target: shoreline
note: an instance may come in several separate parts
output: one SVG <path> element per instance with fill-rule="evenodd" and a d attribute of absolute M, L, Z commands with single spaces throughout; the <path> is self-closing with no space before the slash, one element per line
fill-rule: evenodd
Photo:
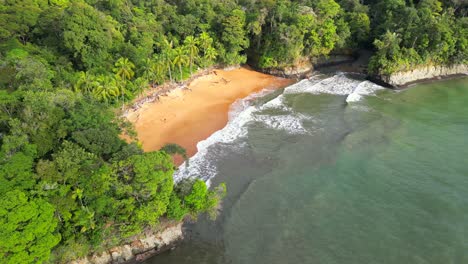
<path fill-rule="evenodd" d="M 215 132 L 221 129 L 227 124 L 231 105 L 238 100 L 265 89 L 273 90 L 282 88 L 295 82 L 295 80 L 283 78 L 254 71 L 248 67 L 242 67 L 229 70 L 223 69 L 210 69 L 196 75 L 185 82 L 175 85 L 164 85 L 154 92 L 150 92 L 148 96 L 139 99 L 122 115 L 134 125 L 138 140 L 142 143 L 144 151 L 153 151 L 158 150 L 166 144 L 175 143 L 185 148 L 189 158 L 197 152 L 197 143 L 207 138 Z M 184 161 L 176 155 L 175 160 L 176 165 L 180 165 Z"/>
<path fill-rule="evenodd" d="M 169 82 L 148 90 L 131 103 L 121 115 L 134 125 L 138 140 L 142 143 L 144 151 L 153 151 L 158 150 L 166 144 L 175 143 L 185 148 L 190 159 L 197 151 L 197 143 L 207 138 L 215 132 L 221 129 L 227 124 L 230 107 L 235 101 L 246 97 L 251 94 L 266 89 L 276 90 L 292 84 L 298 80 L 296 74 L 287 76 L 263 72 L 246 65 L 221 69 L 216 66 L 194 73 L 189 79 L 178 83 Z M 462 78 L 468 76 L 468 74 L 456 74 L 437 76 L 432 78 L 420 79 L 402 85 L 394 86 L 381 79 L 367 74 L 364 70 L 370 54 L 364 50 L 354 61 L 345 61 L 322 66 L 312 69 L 301 77 L 305 78 L 315 72 L 328 73 L 341 71 L 346 72 L 363 74 L 367 80 L 390 89 L 405 89 L 420 83 L 425 83 L 455 78 Z M 182 157 L 176 156 L 175 161 L 176 165 L 181 165 L 183 161 Z M 197 106 L 193 107 L 194 102 Z"/>
<path fill-rule="evenodd" d="M 409 70 L 399 71 L 393 73 L 389 75 L 379 75 L 371 74 L 366 70 L 373 52 L 369 50 L 363 49 L 349 54 L 331 54 L 329 58 L 303 58 L 294 65 L 281 68 L 269 68 L 265 69 L 255 68 L 255 70 L 268 74 L 281 77 L 301 79 L 308 78 L 316 72 L 328 74 L 337 72 L 356 73 L 364 75 L 366 79 L 379 85 L 387 88 L 399 90 L 413 86 L 417 84 L 449 79 L 462 78 L 468 76 L 468 64 L 438 65 L 418 65 Z"/>
<path fill-rule="evenodd" d="M 158 94 L 158 97 L 153 96 L 152 101 L 149 101 L 146 96 L 138 100 L 136 108 L 133 106 L 125 115 L 126 118 L 137 118 L 132 123 L 140 121 L 141 111 L 153 110 L 151 106 L 160 105 L 164 105 L 171 102 L 177 101 L 178 99 L 190 97 L 190 94 L 195 94 L 206 88 L 206 84 L 210 84 L 218 88 L 226 88 L 226 84 L 231 83 L 234 79 L 226 79 L 222 82 L 216 81 L 216 78 L 225 78 L 225 73 L 240 71 L 247 71 L 246 73 L 262 76 L 263 75 L 275 84 L 271 89 L 280 89 L 295 82 L 293 79 L 286 79 L 278 76 L 266 74 L 253 70 L 249 67 L 241 67 L 232 70 L 218 69 L 211 69 L 202 71 L 202 73 L 198 73 L 188 80 L 178 84 L 166 84 L 162 87 L 166 88 L 152 93 L 153 95 L 160 91 L 165 92 Z M 140 263 L 147 259 L 177 247 L 185 238 L 183 234 L 179 238 L 161 247 L 151 248 L 134 255 L 135 257 L 123 263 Z M 420 80 L 414 82 L 398 89 L 402 89 L 409 88 L 417 84 L 435 82 L 450 79 L 468 77 L 464 74 L 451 75 Z M 323 70 L 328 73 L 335 71 L 344 65 L 345 69 L 354 63 L 347 62 L 342 64 L 321 67 L 321 68 L 310 72 L 320 72 Z M 260 89 L 256 88 L 250 91 L 246 96 L 260 91 L 267 87 Z M 176 159 L 177 165 L 181 165 L 182 159 Z M 211 134 L 221 129 L 226 125 L 227 121 L 222 127 L 211 132 Z M 193 156 L 194 153 L 188 152 L 189 156 Z M 230 107 L 225 113 L 228 116 Z M 241 99 L 247 96 L 236 98 Z M 231 106 L 234 101 L 228 104 Z M 235 81 L 232 85 L 237 85 Z M 244 81 L 244 78 L 239 80 Z M 249 77 L 245 77 L 247 80 Z"/>

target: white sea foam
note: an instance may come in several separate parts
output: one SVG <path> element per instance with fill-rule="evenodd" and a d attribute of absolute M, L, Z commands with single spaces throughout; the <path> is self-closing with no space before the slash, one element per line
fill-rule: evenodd
<path fill-rule="evenodd" d="M 362 99 L 362 96 L 375 94 L 376 91 L 384 89 L 383 87 L 369 81 L 362 81 L 351 94 L 350 93 L 346 99 L 346 102 L 350 103 L 351 102 L 356 102 Z"/>
<path fill-rule="evenodd" d="M 206 181 L 215 176 L 217 172 L 216 166 L 213 163 L 212 159 L 207 158 L 209 147 L 215 144 L 223 143 L 227 144 L 232 142 L 247 135 L 248 129 L 247 124 L 251 122 L 260 122 L 270 128 L 288 131 L 290 133 L 307 133 L 306 129 L 302 125 L 302 120 L 305 116 L 295 116 L 287 114 L 283 115 L 267 115 L 258 113 L 263 110 L 273 108 L 281 108 L 285 110 L 290 110 L 284 103 L 281 95 L 268 102 L 261 106 L 254 106 L 250 103 L 257 97 L 260 97 L 272 92 L 272 90 L 265 90 L 240 100 L 236 101 L 231 108 L 228 124 L 222 129 L 213 133 L 210 137 L 205 140 L 201 141 L 197 144 L 197 153 L 190 159 L 188 167 L 185 163 L 180 166 L 178 171 L 174 174 L 174 179 L 178 181 L 184 178 L 188 178 L 195 177 L 200 178 Z"/>
<path fill-rule="evenodd" d="M 285 94 L 311 93 L 315 94 L 324 93 L 342 95 L 346 95 L 351 94 L 354 90 L 356 86 L 358 86 L 361 81 L 349 78 L 344 74 L 339 74 L 328 78 L 320 80 L 304 80 L 295 85 L 289 87 L 285 89 Z"/>
<path fill-rule="evenodd" d="M 197 153 L 190 160 L 190 166 L 185 166 L 185 163 L 180 166 L 174 177 L 176 181 L 189 177 L 196 177 L 209 182 L 209 180 L 217 174 L 217 169 L 215 165 L 214 157 L 210 157 L 209 148 L 215 144 L 223 143 L 227 144 L 232 143 L 236 140 L 246 136 L 248 132 L 248 123 L 255 122 L 261 123 L 267 127 L 273 129 L 285 131 L 291 134 L 306 134 L 311 132 L 303 126 L 304 121 L 315 121 L 313 117 L 304 115 L 296 112 L 285 104 L 285 95 L 289 94 L 310 93 L 316 94 L 321 93 L 344 95 L 348 95 L 346 102 L 354 102 L 360 100 L 362 96 L 372 94 L 376 91 L 383 88 L 368 81 L 361 81 L 350 78 L 343 74 L 339 74 L 331 77 L 326 78 L 322 75 L 313 76 L 312 78 L 301 81 L 286 88 L 282 94 L 260 106 L 256 106 L 252 105 L 252 101 L 256 98 L 264 96 L 273 91 L 267 89 L 243 99 L 235 102 L 232 106 L 230 111 L 228 124 L 222 129 L 216 132 L 206 139 L 197 144 Z M 261 112 L 269 109 L 279 109 L 285 113 L 269 114 Z"/>
<path fill-rule="evenodd" d="M 357 102 L 365 95 L 372 95 L 378 90 L 384 89 L 383 87 L 366 80 L 364 81 L 347 77 L 346 74 L 338 74 L 331 77 L 323 79 L 317 78 L 317 77 L 300 81 L 296 84 L 286 88 L 284 94 L 312 93 L 315 94 L 324 93 L 342 95 L 348 95 L 346 102 Z"/>
<path fill-rule="evenodd" d="M 284 103 L 284 96 L 282 95 L 280 95 L 275 98 L 269 101 L 261 106 L 261 110 L 270 109 L 283 109 L 287 110 L 288 108 Z"/>
<path fill-rule="evenodd" d="M 260 122 L 269 128 L 288 132 L 290 134 L 307 134 L 308 132 L 306 128 L 304 128 L 303 124 L 304 118 L 301 116 L 297 116 L 293 114 L 286 115 L 255 115 L 255 121 Z"/>

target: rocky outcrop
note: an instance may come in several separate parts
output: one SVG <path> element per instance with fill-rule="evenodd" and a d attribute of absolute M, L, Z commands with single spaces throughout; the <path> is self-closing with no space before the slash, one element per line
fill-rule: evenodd
<path fill-rule="evenodd" d="M 182 225 L 182 221 L 181 223 L 170 225 L 158 232 L 154 232 L 148 231 L 139 238 L 128 244 L 115 247 L 103 252 L 94 254 L 90 256 L 70 262 L 69 264 L 117 264 L 126 263 L 133 260 L 141 260 L 153 255 L 161 252 L 166 249 L 171 248 L 174 244 L 183 239 Z"/>
<path fill-rule="evenodd" d="M 310 77 L 313 70 L 317 68 L 331 66 L 346 63 L 352 62 L 356 60 L 356 58 L 350 55 L 345 55 L 336 54 L 332 55 L 326 56 L 321 56 L 316 58 L 312 58 L 304 57 L 297 60 L 293 65 L 284 67 L 265 69 L 257 69 L 263 72 L 273 75 L 284 77 L 293 78 L 303 78 Z"/>
<path fill-rule="evenodd" d="M 336 65 L 344 63 L 349 63 L 355 61 L 356 59 L 354 56 L 350 55 L 342 54 L 344 55 L 338 54 L 334 54 L 336 55 L 322 56 L 312 59 L 312 62 L 315 68 L 325 67 L 330 66 Z"/>
<path fill-rule="evenodd" d="M 402 87 L 410 84 L 415 82 L 437 78 L 441 78 L 456 75 L 468 74 L 468 64 L 455 64 L 457 65 L 445 66 L 436 66 L 432 65 L 420 67 L 414 69 L 409 71 L 402 71 L 398 72 L 388 75 L 378 76 L 377 78 L 389 85 L 395 87 Z"/>
<path fill-rule="evenodd" d="M 312 63 L 309 58 L 301 58 L 294 63 L 294 65 L 280 68 L 258 69 L 259 70 L 265 73 L 277 76 L 285 77 L 290 78 L 301 78 L 308 77 L 308 74 L 312 71 L 314 67 Z"/>

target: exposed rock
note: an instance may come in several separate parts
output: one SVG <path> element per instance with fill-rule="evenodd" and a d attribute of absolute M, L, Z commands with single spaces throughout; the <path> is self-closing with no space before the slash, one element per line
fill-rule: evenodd
<path fill-rule="evenodd" d="M 313 65 L 309 59 L 310 58 L 302 58 L 298 60 L 295 62 L 293 66 L 290 66 L 281 68 L 259 69 L 263 72 L 273 75 L 285 77 L 301 78 L 308 77 L 308 74 L 314 69 Z"/>
<path fill-rule="evenodd" d="M 112 262 L 112 258 L 109 252 L 105 251 L 100 254 L 96 254 L 89 258 L 90 263 L 95 264 L 105 264 L 110 263 Z"/>
<path fill-rule="evenodd" d="M 174 241 L 178 240 L 183 235 L 182 231 L 182 227 L 181 224 L 178 225 L 166 228 L 164 231 L 159 234 L 159 236 L 162 242 L 161 244 L 165 245 L 169 245 L 170 244 Z"/>
<path fill-rule="evenodd" d="M 69 263 L 70 264 L 91 264 L 91 262 L 87 259 L 89 258 L 85 258 L 81 259 L 75 260 Z"/>
<path fill-rule="evenodd" d="M 135 257 L 132 252 L 132 248 L 128 245 L 124 245 L 124 246 L 114 248 L 110 250 L 112 258 L 112 263 L 118 263 L 116 264 L 124 263 L 134 258 Z"/>
<path fill-rule="evenodd" d="M 342 54 L 344 55 L 338 54 L 334 55 L 324 56 L 321 56 L 312 60 L 313 64 L 316 68 L 330 66 L 345 63 L 352 62 L 356 60 L 355 56 L 350 55 Z"/>
<path fill-rule="evenodd" d="M 262 71 L 266 73 L 278 76 L 293 78 L 305 78 L 310 77 L 312 71 L 316 68 L 352 62 L 356 60 L 356 58 L 350 55 L 344 54 L 334 54 L 336 55 L 322 56 L 311 59 L 307 57 L 300 58 L 293 64 L 295 65 L 280 68 L 260 69 Z"/>
<path fill-rule="evenodd" d="M 149 230 L 143 234 L 137 239 L 128 244 L 119 246 L 103 252 L 94 254 L 91 256 L 70 262 L 69 264 L 119 264 L 128 262 L 135 259 L 144 259 L 154 254 L 164 251 L 164 249 L 169 249 L 177 242 L 183 238 L 182 226 L 183 224 L 181 221 L 180 223 L 169 225 L 161 231 L 157 232 Z"/>
<path fill-rule="evenodd" d="M 447 77 L 453 75 L 468 74 L 468 64 L 456 64 L 458 65 L 446 66 L 436 66 L 432 65 L 420 67 L 414 69 L 409 71 L 402 71 L 394 73 L 390 75 L 378 76 L 382 81 L 394 87 L 398 87 L 407 85 L 417 81 L 419 81 L 441 77 Z"/>

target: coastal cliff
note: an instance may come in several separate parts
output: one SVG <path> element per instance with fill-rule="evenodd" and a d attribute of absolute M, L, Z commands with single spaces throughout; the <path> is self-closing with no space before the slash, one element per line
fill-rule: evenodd
<path fill-rule="evenodd" d="M 312 58 L 302 58 L 298 60 L 292 66 L 263 69 L 258 69 L 259 71 L 278 76 L 282 76 L 292 78 L 309 78 L 315 70 L 328 73 L 333 72 L 340 71 L 358 73 L 366 75 L 368 79 L 384 86 L 396 88 L 402 88 L 411 84 L 432 79 L 445 78 L 460 75 L 468 75 L 468 64 L 440 65 L 430 65 L 418 66 L 413 69 L 404 71 L 398 71 L 391 74 L 371 74 L 367 72 L 367 68 L 372 52 L 367 50 L 361 50 L 355 56 L 349 55 L 331 55 L 326 57 Z"/>
<path fill-rule="evenodd" d="M 420 67 L 407 71 L 401 71 L 388 75 L 381 75 L 376 78 L 380 80 L 389 85 L 393 87 L 403 87 L 412 83 L 420 81 L 427 80 L 435 78 L 440 78 L 464 74 L 468 74 L 468 64 L 457 64 L 449 66 L 437 65 L 432 65 Z"/>
<path fill-rule="evenodd" d="M 70 262 L 69 264 L 107 264 L 111 263 L 115 264 L 128 263 L 135 260 L 143 260 L 150 256 L 160 253 L 171 248 L 174 244 L 183 239 L 183 232 L 182 227 L 183 223 L 179 221 L 179 223 L 166 226 L 163 230 L 154 232 L 155 231 L 150 231 L 146 232 L 134 240 L 130 243 L 115 247 L 100 253 L 96 253 L 87 257 Z"/>

